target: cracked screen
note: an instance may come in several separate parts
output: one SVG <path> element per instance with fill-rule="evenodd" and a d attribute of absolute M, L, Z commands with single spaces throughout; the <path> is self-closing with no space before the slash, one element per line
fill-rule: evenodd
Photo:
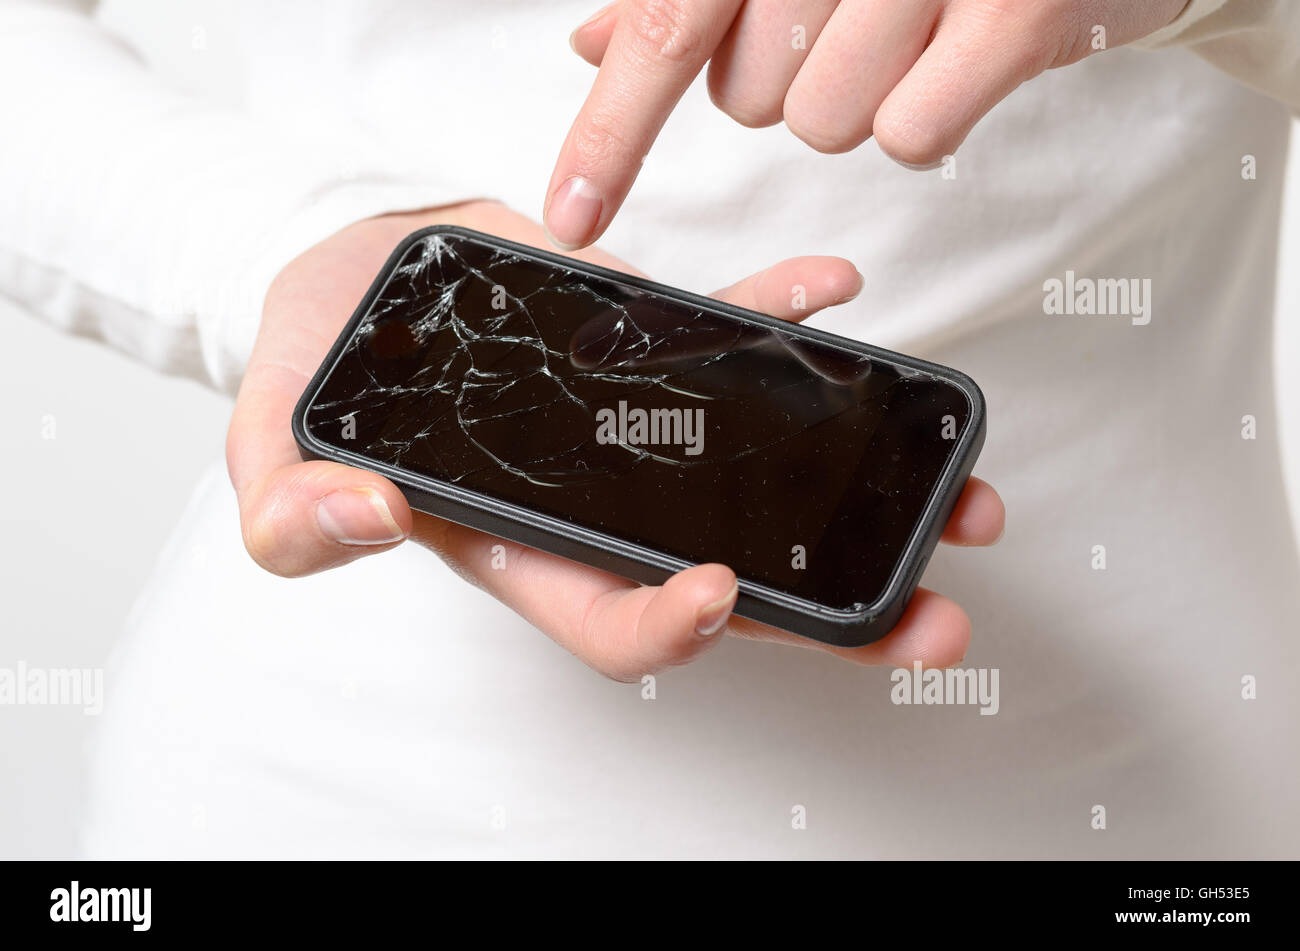
<path fill-rule="evenodd" d="M 927 374 L 720 314 L 618 282 L 573 271 L 466 235 L 431 234 L 409 248 L 307 408 L 309 434 L 329 446 L 695 563 L 722 562 L 748 581 L 830 608 L 851 609 L 881 596 L 970 414 L 967 398 L 956 386 Z"/>

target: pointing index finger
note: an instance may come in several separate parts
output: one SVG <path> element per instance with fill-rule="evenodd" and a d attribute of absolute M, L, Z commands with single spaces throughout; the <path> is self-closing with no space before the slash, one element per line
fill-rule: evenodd
<path fill-rule="evenodd" d="M 563 145 L 548 188 L 544 219 L 551 242 L 569 252 L 593 243 L 605 229 L 629 191 L 645 157 L 670 113 L 725 35 L 742 0 L 625 0 L 618 10 L 618 23 L 592 88 Z"/>

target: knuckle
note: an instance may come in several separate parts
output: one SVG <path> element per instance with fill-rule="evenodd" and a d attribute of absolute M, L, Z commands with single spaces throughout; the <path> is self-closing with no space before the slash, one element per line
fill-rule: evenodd
<path fill-rule="evenodd" d="M 782 118 L 782 108 L 780 100 L 766 101 L 757 97 L 744 95 L 734 84 L 715 79 L 715 74 L 710 71 L 708 86 L 709 97 L 717 108 L 742 126 L 749 128 L 764 128 L 780 122 Z"/>
<path fill-rule="evenodd" d="M 575 129 L 572 145 L 582 166 L 600 166 L 611 162 L 618 163 L 625 161 L 637 152 L 627 137 L 619 120 L 606 112 L 596 111 L 586 116 L 584 122 Z"/>
<path fill-rule="evenodd" d="M 1035 30 L 1022 38 L 1017 38 L 1014 42 L 1008 41 L 1008 63 L 1013 79 L 1023 83 L 1051 67 L 1073 61 L 1075 34 L 1071 33 L 1067 36 L 1058 30 L 1054 32 Z"/>
<path fill-rule="evenodd" d="M 679 64 L 694 62 L 703 55 L 705 42 L 704 28 L 698 17 L 692 15 L 691 6 L 687 0 L 638 0 L 628 12 L 628 23 L 634 49 L 648 58 Z"/>
<path fill-rule="evenodd" d="M 833 122 L 829 122 L 813 113 L 796 105 L 792 105 L 788 97 L 783 110 L 783 117 L 786 125 L 792 134 L 819 153 L 828 154 L 842 153 L 855 147 L 858 143 L 845 135 L 843 126 Z"/>
<path fill-rule="evenodd" d="M 782 118 L 781 110 L 777 107 L 754 103 L 735 103 L 721 110 L 741 126 L 752 129 L 759 129 L 772 126 L 780 122 Z"/>
<path fill-rule="evenodd" d="M 621 663 L 612 663 L 599 666 L 595 669 L 608 679 L 614 682 L 624 684 L 635 684 L 648 674 L 654 674 L 652 670 L 643 670 Z"/>
<path fill-rule="evenodd" d="M 1078 38 L 1087 32 L 1081 21 L 1087 17 L 1077 9 L 1077 5 L 1066 0 L 986 0 L 990 9 L 981 30 L 989 47 L 999 49 L 1004 62 L 1012 75 L 1023 81 L 1054 65 L 1063 65 L 1069 61 Z"/>
<path fill-rule="evenodd" d="M 960 129 L 949 128 L 928 110 L 918 109 L 912 104 L 891 101 L 884 104 L 874 119 L 872 132 L 877 144 L 884 153 L 898 162 L 908 166 L 929 167 L 936 165 L 955 152 L 963 137 Z"/>
<path fill-rule="evenodd" d="M 952 147 L 941 132 L 931 125 L 924 125 L 909 121 L 900 121 L 882 117 L 876 122 L 873 133 L 880 148 L 895 160 L 908 165 L 925 166 L 939 162 L 952 151 Z"/>

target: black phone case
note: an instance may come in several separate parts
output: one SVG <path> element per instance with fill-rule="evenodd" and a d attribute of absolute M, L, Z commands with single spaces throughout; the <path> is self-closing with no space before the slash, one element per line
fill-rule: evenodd
<path fill-rule="evenodd" d="M 971 415 L 882 595 L 860 611 L 845 611 L 803 600 L 740 578 L 736 613 L 824 643 L 847 647 L 863 646 L 881 638 L 895 626 L 910 600 L 983 444 L 986 429 L 984 396 L 972 379 L 956 370 L 778 319 L 675 288 L 457 226 L 437 225 L 409 234 L 393 252 L 305 390 L 294 411 L 291 427 L 303 458 L 328 460 L 369 469 L 390 478 L 404 493 L 412 508 L 647 584 L 658 584 L 693 563 L 635 544 L 329 446 L 312 438 L 304 423 L 308 407 L 389 278 L 412 245 L 432 234 L 458 234 L 539 261 L 620 283 L 737 320 L 832 345 L 883 362 L 928 374 L 955 385 L 969 400 Z"/>

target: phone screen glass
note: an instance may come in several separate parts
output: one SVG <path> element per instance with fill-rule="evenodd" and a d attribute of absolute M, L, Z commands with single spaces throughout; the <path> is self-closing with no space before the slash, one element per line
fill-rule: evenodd
<path fill-rule="evenodd" d="M 619 282 L 577 272 L 466 236 L 442 233 L 428 236 L 410 247 L 317 391 L 304 417 L 310 436 L 326 445 L 692 562 L 722 562 L 744 579 L 820 605 L 844 610 L 871 603 L 881 595 L 971 415 L 967 395 L 947 380 L 773 328 L 754 325 Z"/>

